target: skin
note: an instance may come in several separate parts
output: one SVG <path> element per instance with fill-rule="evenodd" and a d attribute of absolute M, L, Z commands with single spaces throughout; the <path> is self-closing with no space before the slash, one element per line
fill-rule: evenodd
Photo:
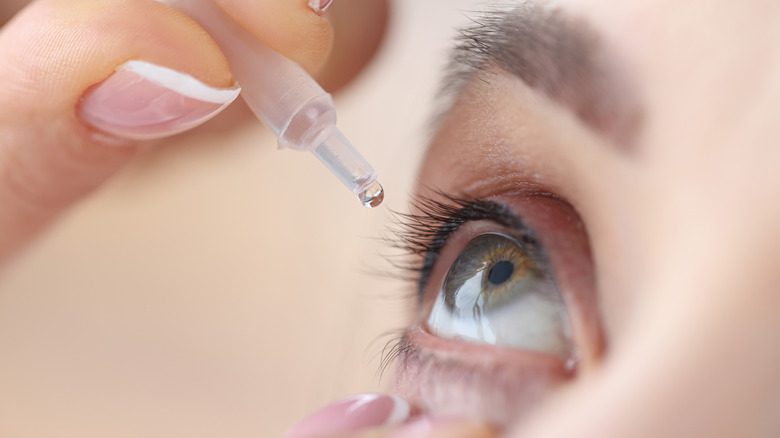
<path fill-rule="evenodd" d="M 96 131 L 74 116 L 79 99 L 89 87 L 108 77 L 116 67 L 130 59 L 140 59 L 186 73 L 214 87 L 227 87 L 234 82 L 225 58 L 211 39 L 198 25 L 170 7 L 152 0 L 139 1 L 91 0 L 67 1 L 41 0 L 30 4 L 3 27 L 0 33 L 0 80 L 4 85 L 0 93 L 0 186 L 0 230 L 0 263 L 4 262 L 67 208 L 97 188 L 125 165 L 140 148 L 158 146 L 163 142 L 138 142 L 110 136 Z M 382 0 L 367 2 L 343 1 L 329 12 L 339 24 L 338 39 L 334 39 L 334 29 L 328 18 L 316 15 L 304 1 L 241 1 L 222 2 L 227 13 L 247 20 L 247 29 L 263 42 L 301 65 L 316 76 L 322 71 L 322 85 L 332 91 L 341 87 L 357 74 L 372 56 L 383 35 L 387 18 L 387 4 Z M 24 2 L 2 2 L 0 17 L 9 19 Z M 349 19 L 353 9 L 364 12 L 368 19 L 358 21 Z M 246 120 L 246 110 L 234 110 L 233 120 Z M 349 3 L 360 3 L 354 9 Z M 349 57 L 351 62 L 338 61 Z"/>
<path fill-rule="evenodd" d="M 632 145 L 618 144 L 595 131 L 566 109 L 500 69 L 490 69 L 468 85 L 444 119 L 420 171 L 420 193 L 430 188 L 511 202 L 528 185 L 562 196 L 578 212 L 590 240 L 600 321 L 609 347 L 595 360 L 581 364 L 579 376 L 550 391 L 549 398 L 507 420 L 507 436 L 540 437 L 778 436 L 780 428 L 777 412 L 780 405 L 780 349 L 772 339 L 780 328 L 776 313 L 780 300 L 777 293 L 780 207 L 773 200 L 780 196 L 776 117 L 780 109 L 777 44 L 780 7 L 769 2 L 625 2 L 586 1 L 564 3 L 561 9 L 590 23 L 640 99 L 642 126 Z M 475 405 L 476 410 L 491 408 L 489 399 Z M 593 350 L 587 340 L 580 348 Z"/>
<path fill-rule="evenodd" d="M 584 297 L 568 311 L 580 317 L 573 337 L 585 354 L 575 378 L 560 378 L 547 396 L 502 419 L 506 437 L 657 437 L 661 436 L 772 437 L 780 435 L 780 349 L 777 345 L 778 274 L 780 191 L 777 115 L 780 111 L 780 75 L 777 49 L 780 9 L 774 2 L 613 1 L 562 2 L 563 10 L 590 23 L 608 48 L 642 104 L 642 127 L 630 148 L 600 135 L 563 107 L 499 69 L 491 68 L 469 84 L 444 118 L 421 167 L 419 192 L 433 186 L 443 191 L 499 199 L 521 209 L 529 185 L 557 195 L 574 209 L 584 225 L 592 260 L 593 284 L 573 282 L 571 287 Z M 7 85 L 0 95 L 0 142 L 0 230 L 18 239 L 0 241 L 0 258 L 7 257 L 69 205 L 89 193 L 124 164 L 140 143 L 114 147 L 118 140 L 92 135 L 72 117 L 73 105 L 83 91 L 128 56 L 141 54 L 148 59 L 160 59 L 217 87 L 232 82 L 223 58 L 197 27 L 152 2 L 128 2 L 124 19 L 111 22 L 118 26 L 144 16 L 147 35 L 166 39 L 176 50 L 116 36 L 87 51 L 82 39 L 63 47 L 55 37 L 42 39 L 56 56 L 79 55 L 78 69 L 58 71 L 67 85 L 29 79 L 49 76 L 59 65 L 20 51 L 14 42 L 29 28 L 48 28 L 68 17 L 95 27 L 107 16 L 101 2 L 79 2 L 80 7 L 58 7 L 56 1 L 37 3 L 0 33 L 0 58 L 15 62 L 0 64 L 0 77 Z M 303 21 L 314 30 L 289 28 L 291 33 L 316 40 L 295 53 L 287 37 L 268 37 L 313 71 L 325 61 L 327 49 L 319 46 L 327 22 Z M 500 388 L 477 402 L 476 411 L 495 411 Z M 473 425 L 458 437 L 492 437 L 495 430 Z M 18 178 L 34 184 L 35 191 L 19 192 Z M 391 436 L 396 431 L 373 431 L 353 437 Z M 444 409 L 443 402 L 428 403 L 428 413 Z M 237 15 L 255 13 L 248 1 Z M 262 28 L 284 21 L 268 18 Z M 11 157 L 22 169 L 9 171 Z M 399 382 L 410 371 L 400 367 Z M 432 436 L 457 436 L 436 431 Z"/>

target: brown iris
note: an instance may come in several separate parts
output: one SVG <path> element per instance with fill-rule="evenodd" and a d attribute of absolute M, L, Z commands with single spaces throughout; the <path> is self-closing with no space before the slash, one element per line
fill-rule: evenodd
<path fill-rule="evenodd" d="M 504 305 L 520 295 L 536 282 L 544 282 L 546 278 L 535 262 L 515 239 L 501 234 L 489 233 L 475 237 L 453 263 L 446 277 L 443 289 L 446 303 L 449 309 L 456 313 L 475 306 L 486 312 Z"/>

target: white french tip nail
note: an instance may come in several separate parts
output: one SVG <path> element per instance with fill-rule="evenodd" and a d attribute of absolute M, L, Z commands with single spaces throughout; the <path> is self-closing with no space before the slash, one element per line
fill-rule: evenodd
<path fill-rule="evenodd" d="M 366 393 L 353 396 L 337 401 L 311 414 L 287 432 L 284 438 L 306 438 L 316 436 L 335 436 L 348 435 L 372 428 L 397 426 L 402 423 L 409 417 L 410 411 L 409 404 L 402 399 L 393 395 L 373 393 Z"/>
<path fill-rule="evenodd" d="M 321 16 L 325 14 L 331 5 L 333 0 L 309 0 L 308 5 L 316 14 Z"/>
<path fill-rule="evenodd" d="M 385 426 L 394 426 L 402 423 L 408 419 L 410 415 L 411 408 L 407 401 L 397 396 L 390 394 L 388 394 L 395 402 L 394 408 L 388 416 L 385 422 Z"/>
<path fill-rule="evenodd" d="M 227 105 L 236 99 L 240 93 L 241 89 L 237 84 L 231 87 L 225 88 L 214 88 L 200 81 L 189 75 L 164 67 L 146 62 L 135 60 L 131 60 L 117 68 L 117 71 L 127 70 L 143 77 L 149 81 L 189 98 L 205 102 L 223 105 Z"/>
<path fill-rule="evenodd" d="M 86 91 L 79 104 L 79 115 L 83 121 L 101 131 L 123 138 L 141 140 L 161 138 L 183 132 L 201 124 L 213 117 L 235 100 L 241 90 L 237 87 L 223 88 L 211 87 L 186 74 L 167 68 L 141 61 L 129 61 L 121 66 L 108 78 Z"/>

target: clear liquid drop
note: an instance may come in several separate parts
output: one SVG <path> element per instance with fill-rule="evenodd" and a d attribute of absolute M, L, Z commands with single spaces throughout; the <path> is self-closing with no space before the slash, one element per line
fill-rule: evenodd
<path fill-rule="evenodd" d="M 361 203 L 365 206 L 369 208 L 374 208 L 380 205 L 383 201 L 384 195 L 383 187 L 376 180 L 370 187 L 359 194 L 358 197 Z"/>

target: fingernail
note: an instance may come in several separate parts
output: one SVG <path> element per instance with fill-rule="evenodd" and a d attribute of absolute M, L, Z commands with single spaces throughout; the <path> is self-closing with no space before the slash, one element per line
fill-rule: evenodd
<path fill-rule="evenodd" d="M 308 5 L 316 14 L 320 16 L 324 15 L 329 8 L 333 0 L 309 0 Z"/>
<path fill-rule="evenodd" d="M 188 130 L 208 120 L 225 108 L 238 96 L 240 90 L 237 86 L 223 89 L 211 87 L 186 74 L 167 68 L 141 61 L 128 61 L 117 69 L 111 76 L 85 93 L 80 103 L 79 112 L 82 119 L 99 130 L 121 137 L 132 139 L 150 139 L 168 136 Z"/>
<path fill-rule="evenodd" d="M 392 426 L 400 424 L 408 418 L 410 409 L 408 403 L 394 395 L 376 394 L 361 394 L 338 401 L 321 409 L 310 415 L 287 432 L 284 438 L 301 438 L 318 436 L 337 435 L 371 428 Z"/>

